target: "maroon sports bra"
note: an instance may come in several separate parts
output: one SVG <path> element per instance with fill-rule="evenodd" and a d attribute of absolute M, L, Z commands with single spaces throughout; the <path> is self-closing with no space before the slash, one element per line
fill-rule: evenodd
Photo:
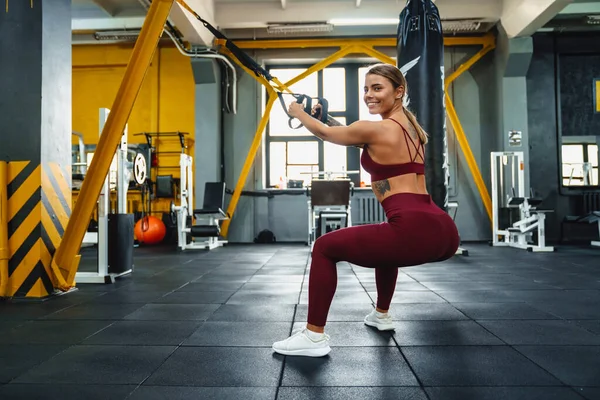
<path fill-rule="evenodd" d="M 373 182 L 382 180 L 401 175 L 413 173 L 420 174 L 425 174 L 424 157 L 420 150 L 424 148 L 420 140 L 417 147 L 409 137 L 409 134 L 399 122 L 391 118 L 388 118 L 396 123 L 402 128 L 411 160 L 411 162 L 399 164 L 380 164 L 375 162 L 370 156 L 367 149 L 367 145 L 364 145 L 361 160 L 361 164 L 365 171 L 369 173 Z M 413 158 L 409 143 L 416 149 L 416 153 Z M 419 155 L 423 163 L 414 162 Z"/>

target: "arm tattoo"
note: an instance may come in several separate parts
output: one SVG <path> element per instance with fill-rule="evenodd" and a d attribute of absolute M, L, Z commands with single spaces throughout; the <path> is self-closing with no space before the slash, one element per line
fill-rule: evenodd
<path fill-rule="evenodd" d="M 390 191 L 391 187 L 389 182 L 386 178 L 386 180 L 377 181 L 372 183 L 372 187 L 374 191 L 375 191 L 380 195 L 384 195 L 386 191 Z"/>
<path fill-rule="evenodd" d="M 332 117 L 328 115 L 326 125 L 331 126 L 344 126 L 344 125 Z"/>
<path fill-rule="evenodd" d="M 329 115 L 328 114 L 326 125 L 331 126 L 346 126 L 344 125 Z M 357 145 L 355 145 L 352 147 L 363 148 L 363 145 L 361 144 Z"/>

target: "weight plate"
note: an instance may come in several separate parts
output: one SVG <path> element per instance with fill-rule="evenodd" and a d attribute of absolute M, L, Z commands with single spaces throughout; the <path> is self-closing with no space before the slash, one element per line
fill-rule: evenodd
<path fill-rule="evenodd" d="M 147 177 L 147 167 L 145 158 L 141 153 L 137 153 L 135 158 L 133 167 L 134 171 L 134 178 L 136 183 L 140 185 L 144 183 Z"/>

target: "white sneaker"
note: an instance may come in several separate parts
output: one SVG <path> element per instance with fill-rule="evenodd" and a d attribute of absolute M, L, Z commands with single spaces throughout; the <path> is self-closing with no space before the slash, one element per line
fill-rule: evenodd
<path fill-rule="evenodd" d="M 376 328 L 380 331 L 386 331 L 395 329 L 391 315 L 388 313 L 382 316 L 378 316 L 379 313 L 374 308 L 373 311 L 365 317 L 364 322 L 367 325 Z"/>
<path fill-rule="evenodd" d="M 326 334 L 322 334 L 320 339 L 314 340 L 310 338 L 306 328 L 304 328 L 286 339 L 281 341 L 275 342 L 272 347 L 275 352 L 285 355 L 320 357 L 327 355 L 331 350 L 329 343 L 330 336 Z"/>

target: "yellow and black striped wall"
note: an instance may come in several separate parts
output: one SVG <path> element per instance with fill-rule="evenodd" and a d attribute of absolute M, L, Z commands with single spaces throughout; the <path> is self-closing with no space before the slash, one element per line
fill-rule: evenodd
<path fill-rule="evenodd" d="M 5 297 L 45 297 L 54 292 L 53 276 L 50 267 L 53 254 L 59 245 L 71 213 L 71 197 L 70 172 L 56 163 L 41 164 L 30 161 L 8 162 L 6 181 L 9 261 L 8 262 L 8 282 L 5 289 Z"/>

